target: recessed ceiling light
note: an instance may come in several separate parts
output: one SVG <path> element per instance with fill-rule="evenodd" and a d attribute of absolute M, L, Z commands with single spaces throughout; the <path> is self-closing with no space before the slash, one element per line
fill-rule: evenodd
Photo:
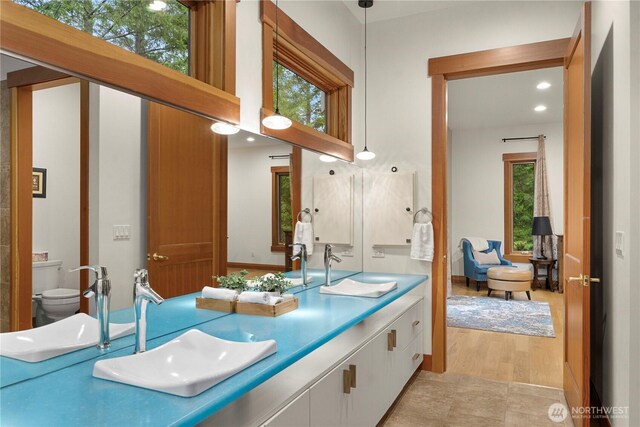
<path fill-rule="evenodd" d="M 546 110 L 548 108 L 544 105 L 539 105 L 534 108 L 534 110 L 537 112 L 541 112 Z"/>
<path fill-rule="evenodd" d="M 159 0 L 153 0 L 148 6 L 149 9 L 153 11 L 160 11 L 166 9 L 167 5 L 165 1 Z"/>
<path fill-rule="evenodd" d="M 249 137 L 245 140 L 249 142 L 254 142 L 255 140 L 255 138 L 251 137 Z"/>
<path fill-rule="evenodd" d="M 324 155 L 320 155 L 319 158 L 322 162 L 331 163 L 337 161 L 338 159 L 334 157 L 329 155 L 323 154 Z"/>
<path fill-rule="evenodd" d="M 551 84 L 545 81 L 542 81 L 544 82 L 540 82 L 537 86 L 536 85 L 537 89 L 542 90 L 549 89 L 547 88 L 551 87 Z"/>
<path fill-rule="evenodd" d="M 222 135 L 232 135 L 237 133 L 241 130 L 236 126 L 228 123 L 222 122 L 217 122 L 212 125 L 211 124 L 211 129 L 214 133 Z"/>

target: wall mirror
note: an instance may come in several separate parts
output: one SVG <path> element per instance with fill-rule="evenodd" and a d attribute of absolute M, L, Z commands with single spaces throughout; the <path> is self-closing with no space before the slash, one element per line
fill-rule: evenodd
<path fill-rule="evenodd" d="M 303 150 L 277 140 L 243 131 L 229 138 L 224 182 L 217 182 L 211 163 L 219 144 L 211 132 L 211 120 L 168 107 L 98 84 L 87 82 L 2 53 L 0 61 L 3 101 L 17 92 L 7 86 L 32 79 L 30 123 L 25 124 L 32 133 L 32 186 L 26 189 L 33 214 L 30 230 L 32 246 L 32 290 L 20 295 L 20 303 L 32 309 L 32 326 L 44 325 L 79 310 L 92 312 L 92 308 L 78 291 L 81 280 L 92 280 L 67 271 L 83 263 L 107 266 L 113 287 L 111 300 L 112 320 L 119 322 L 132 321 L 132 276 L 135 268 L 149 268 L 154 289 L 166 298 L 194 293 L 213 282 L 213 274 L 229 274 L 246 268 L 254 276 L 277 271 L 291 271 L 292 277 L 300 277 L 300 262 L 292 262 L 287 242 L 294 242 L 295 222 L 314 223 L 317 209 L 346 230 L 344 235 L 321 240 L 313 237 L 308 262 L 310 287 L 322 284 L 324 243 L 332 243 L 342 263 L 334 265 L 334 279 L 361 270 L 362 169 L 344 162 L 323 163 L 318 153 Z M 74 352 L 72 358 L 58 358 L 55 363 L 44 366 L 0 357 L 3 373 L 0 386 L 4 386 L 100 355 L 94 348 Z M 177 320 L 185 328 L 225 314 L 195 310 Z M 152 322 L 155 308 L 149 307 L 149 340 L 176 329 L 172 322 Z M 2 143 L 11 138 L 11 102 L 2 102 Z M 64 307 L 43 306 L 42 292 L 48 287 L 68 302 Z M 205 212 L 227 216 L 225 233 L 217 232 Z M 337 187 L 318 187 L 317 182 L 327 178 L 350 183 L 347 190 Z M 173 299 L 175 305 L 193 303 L 192 295 Z M 132 336 L 118 340 L 113 349 L 132 344 Z M 168 126 L 176 116 L 181 126 Z M 7 188 L 11 183 L 3 178 L 0 185 Z M 334 197 L 342 201 L 340 205 L 330 203 Z"/>

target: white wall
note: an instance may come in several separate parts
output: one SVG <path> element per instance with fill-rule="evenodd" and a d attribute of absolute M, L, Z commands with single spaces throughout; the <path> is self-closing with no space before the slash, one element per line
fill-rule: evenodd
<path fill-rule="evenodd" d="M 637 283 L 640 233 L 640 219 L 638 215 L 639 186 L 638 171 L 639 104 L 638 81 L 640 77 L 638 62 L 639 14 L 637 3 L 626 1 L 594 1 L 592 8 L 592 71 L 596 66 L 601 54 L 611 55 L 607 65 L 607 83 L 613 89 L 602 98 L 602 125 L 604 129 L 604 181 L 603 204 L 604 208 L 603 263 L 602 283 L 605 317 L 603 351 L 603 384 L 599 394 L 605 406 L 632 406 L 631 418 L 615 418 L 611 420 L 614 426 L 631 426 L 640 424 L 639 406 L 640 374 L 638 363 L 640 356 L 638 324 L 640 319 L 637 308 L 640 301 Z M 622 255 L 615 252 L 614 238 L 616 230 L 625 233 L 625 246 Z M 611 30 L 612 40 L 607 52 L 602 51 Z"/>
<path fill-rule="evenodd" d="M 80 189 L 79 185 L 80 169 L 80 85 L 78 83 L 33 91 L 33 163 L 34 167 L 47 169 L 47 190 L 46 198 L 33 198 L 33 252 L 49 251 L 49 260 L 63 260 L 60 287 L 79 289 L 79 278 L 77 273 L 67 273 L 68 269 L 78 267 L 80 259 Z"/>
<path fill-rule="evenodd" d="M 451 239 L 452 275 L 464 275 L 463 255 L 458 246 L 461 238 L 477 236 L 502 241 L 504 250 L 504 172 L 502 154 L 507 153 L 537 152 L 537 140 L 516 141 L 502 142 L 501 138 L 545 134 L 546 138 L 546 153 L 552 227 L 555 234 L 563 234 L 563 186 L 563 128 L 562 123 L 541 124 L 503 128 L 454 130 L 452 134 L 452 150 L 450 154 L 452 161 L 452 192 L 451 196 L 452 234 Z"/>
<path fill-rule="evenodd" d="M 378 156 L 368 167 L 387 172 L 395 164 L 402 170 L 416 169 L 418 176 L 417 205 L 431 207 L 431 82 L 427 73 L 427 62 L 429 58 L 535 42 L 571 36 L 579 15 L 580 2 L 481 2 L 393 20 L 378 22 L 370 25 L 368 48 L 369 69 L 369 146 Z M 407 250 L 397 254 L 387 253 L 385 259 L 373 260 L 370 253 L 365 253 L 365 268 L 380 271 L 431 274 L 431 264 L 407 260 Z M 425 319 L 430 325 L 431 313 L 431 286 L 426 286 L 425 291 L 426 312 Z M 425 353 L 431 353 L 431 327 L 425 327 Z"/>
<path fill-rule="evenodd" d="M 289 159 L 270 159 L 269 155 L 287 155 L 291 153 L 291 147 L 283 143 L 275 143 L 270 145 L 260 144 L 253 145 L 241 142 L 229 145 L 228 162 L 228 262 L 275 265 L 284 265 L 284 252 L 271 252 L 272 235 L 272 181 L 271 166 L 289 166 Z"/>
<path fill-rule="evenodd" d="M 112 286 L 111 309 L 115 310 L 132 305 L 133 276 L 135 269 L 146 267 L 146 200 L 147 164 L 146 147 L 146 118 L 142 121 L 142 102 L 140 98 L 102 86 L 98 87 L 92 84 L 90 118 L 91 116 L 90 163 L 91 172 L 90 187 L 90 259 L 92 264 L 99 264 L 108 268 Z M 130 240 L 113 240 L 113 225 L 130 225 L 131 235 Z"/>

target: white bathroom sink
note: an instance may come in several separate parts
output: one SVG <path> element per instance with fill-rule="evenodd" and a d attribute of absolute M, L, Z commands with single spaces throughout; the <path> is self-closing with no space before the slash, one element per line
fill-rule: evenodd
<path fill-rule="evenodd" d="M 0 334 L 0 355 L 28 362 L 38 362 L 81 349 L 97 345 L 99 340 L 99 325 L 98 320 L 84 313 L 80 313 L 47 325 L 28 330 Z M 118 324 L 110 323 L 110 338 L 113 339 L 134 333 L 135 323 Z"/>
<path fill-rule="evenodd" d="M 257 342 L 242 342 L 228 341 L 211 336 L 198 330 L 193 329 L 154 349 L 139 354 L 97 361 L 92 372 L 94 377 L 154 390 L 185 397 L 193 397 L 276 352 L 276 342 L 272 340 Z"/>
<path fill-rule="evenodd" d="M 380 297 L 397 288 L 397 283 L 395 282 L 380 283 L 380 284 L 358 282 L 348 278 L 335 285 L 329 287 L 325 286 L 320 286 L 320 293 L 334 295 L 349 296 L 366 297 L 375 298 Z"/>
<path fill-rule="evenodd" d="M 287 278 L 287 281 L 290 282 L 290 283 L 292 287 L 299 286 L 303 285 L 303 278 L 301 277 L 299 278 Z M 309 276 L 307 276 L 307 284 L 309 284 L 313 282 L 313 277 Z"/>

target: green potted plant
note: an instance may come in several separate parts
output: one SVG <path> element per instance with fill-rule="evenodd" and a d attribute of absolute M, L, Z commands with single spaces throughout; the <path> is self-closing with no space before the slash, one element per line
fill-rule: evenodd
<path fill-rule="evenodd" d="M 285 277 L 283 273 L 278 272 L 270 275 L 266 275 L 261 277 L 256 280 L 258 284 L 257 289 L 263 292 L 268 292 L 276 296 L 279 296 L 283 294 L 292 287 L 291 282 Z"/>
<path fill-rule="evenodd" d="M 215 276 L 215 278 L 222 288 L 234 290 L 240 293 L 248 289 L 248 283 L 246 277 L 249 274 L 247 270 L 242 270 L 236 273 L 232 273 L 225 276 Z"/>

